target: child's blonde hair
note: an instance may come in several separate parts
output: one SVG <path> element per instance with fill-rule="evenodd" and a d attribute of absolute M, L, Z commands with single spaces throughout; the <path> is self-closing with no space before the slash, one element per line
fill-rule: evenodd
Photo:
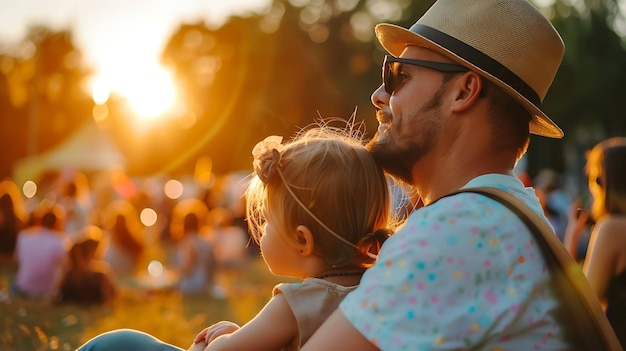
<path fill-rule="evenodd" d="M 367 267 L 372 264 L 381 244 L 392 233 L 387 228 L 391 218 L 390 196 L 384 173 L 364 147 L 359 136 L 344 129 L 332 128 L 326 125 L 303 132 L 291 142 L 283 145 L 280 137 L 269 137 L 257 145 L 253 151 L 256 176 L 251 181 L 246 193 L 247 204 L 246 213 L 251 234 L 258 242 L 263 233 L 265 221 L 270 221 L 283 235 L 293 232 L 298 225 L 305 225 L 314 236 L 314 253 L 332 267 L 344 267 L 348 266 Z"/>

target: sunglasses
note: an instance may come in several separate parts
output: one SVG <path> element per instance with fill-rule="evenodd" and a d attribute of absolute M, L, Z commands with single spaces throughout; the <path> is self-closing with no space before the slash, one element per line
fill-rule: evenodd
<path fill-rule="evenodd" d="M 385 55 L 383 63 L 383 70 L 382 74 L 384 89 L 390 96 L 396 90 L 404 78 L 400 74 L 399 64 L 408 64 L 427 68 L 443 72 L 466 72 L 470 69 L 461 65 L 448 63 L 402 58 L 397 58 L 390 55 Z"/>

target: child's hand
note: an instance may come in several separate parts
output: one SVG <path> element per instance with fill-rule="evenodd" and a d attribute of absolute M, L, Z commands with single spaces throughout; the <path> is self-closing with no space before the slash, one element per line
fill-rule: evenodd
<path fill-rule="evenodd" d="M 208 327 L 204 329 L 199 333 L 197 335 L 194 339 L 193 344 L 204 343 L 206 335 L 210 327 Z M 206 347 L 206 344 L 205 345 Z"/>
<path fill-rule="evenodd" d="M 205 334 L 204 339 L 205 345 L 209 345 L 213 340 L 222 335 L 226 334 L 230 334 L 236 331 L 240 328 L 237 324 L 227 321 L 221 321 L 207 328 L 200 333 L 196 338 L 197 339 L 200 334 Z"/>

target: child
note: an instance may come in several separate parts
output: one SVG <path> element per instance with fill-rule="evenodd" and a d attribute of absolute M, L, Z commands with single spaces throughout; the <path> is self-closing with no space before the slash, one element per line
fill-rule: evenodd
<path fill-rule="evenodd" d="M 374 263 L 380 245 L 391 233 L 386 227 L 390 223 L 391 207 L 387 183 L 384 175 L 359 140 L 329 127 L 308 130 L 291 143 L 282 146 L 280 137 L 269 137 L 255 146 L 253 151 L 255 176 L 247 189 L 247 216 L 252 235 L 259 241 L 264 260 L 273 274 L 304 279 L 301 283 L 279 284 L 274 290 L 274 296 L 256 317 L 241 327 L 231 322 L 223 321 L 206 328 L 197 335 L 190 350 L 219 350 L 224 349 L 247 350 L 297 350 L 336 308 L 341 300 L 357 286 L 364 270 Z M 179 350 L 146 334 L 127 330 L 100 335 L 80 349 L 86 351 L 105 349 L 104 345 L 115 345 L 119 351 L 120 337 L 130 341 L 122 343 L 144 349 Z"/>
<path fill-rule="evenodd" d="M 263 257 L 272 274 L 305 279 L 300 283 L 278 285 L 274 290 L 274 296 L 256 317 L 241 328 L 232 322 L 220 322 L 202 331 L 196 338 L 193 350 L 201 349 L 208 343 L 207 350 L 233 349 L 276 350 L 286 346 L 290 350 L 297 350 L 335 309 L 342 298 L 357 286 L 364 270 L 373 263 L 377 249 L 390 232 L 383 228 L 388 224 L 390 203 L 384 175 L 364 148 L 359 143 L 324 130 L 317 129 L 310 131 L 288 145 L 282 145 L 280 137 L 268 137 L 253 149 L 256 176 L 247 190 L 247 214 L 252 234 L 260 244 Z"/>

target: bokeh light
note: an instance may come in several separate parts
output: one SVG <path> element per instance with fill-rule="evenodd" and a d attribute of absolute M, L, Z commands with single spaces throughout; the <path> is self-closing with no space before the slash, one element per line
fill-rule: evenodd
<path fill-rule="evenodd" d="M 153 277 L 159 277 L 163 275 L 164 273 L 164 268 L 161 262 L 157 260 L 153 260 L 149 262 L 148 267 L 148 274 Z"/>
<path fill-rule="evenodd" d="M 171 199 L 177 199 L 181 197 L 183 193 L 184 189 L 184 188 L 183 184 L 179 181 L 174 179 L 171 179 L 166 182 L 164 186 L 164 192 L 167 197 Z"/>
<path fill-rule="evenodd" d="M 148 227 L 153 226 L 156 222 L 158 218 L 158 216 L 155 210 L 150 208 L 145 208 L 141 211 L 140 216 L 141 223 Z"/>
<path fill-rule="evenodd" d="M 135 185 L 131 178 L 124 172 L 120 170 L 112 171 L 111 178 L 112 183 L 115 190 L 118 195 L 124 199 L 128 199 L 135 195 L 136 191 Z"/>
<path fill-rule="evenodd" d="M 29 198 L 29 199 L 34 197 L 36 195 L 37 191 L 37 186 L 35 182 L 29 180 L 25 182 L 22 188 L 22 191 L 25 197 Z"/>

